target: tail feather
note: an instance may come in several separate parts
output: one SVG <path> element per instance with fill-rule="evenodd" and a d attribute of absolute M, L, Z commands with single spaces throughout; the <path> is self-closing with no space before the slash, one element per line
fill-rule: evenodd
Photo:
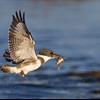
<path fill-rule="evenodd" d="M 4 65 L 2 66 L 1 66 L 0 70 L 5 73 L 12 73 L 22 75 L 20 76 L 25 77 L 27 75 L 24 73 L 25 72 L 21 70 L 16 67 L 12 67 L 8 65 Z"/>
<path fill-rule="evenodd" d="M 5 73 L 14 73 L 18 74 L 19 72 L 17 68 L 16 67 L 12 67 L 8 65 L 4 65 L 1 67 L 1 71 Z"/>
<path fill-rule="evenodd" d="M 4 65 L 1 67 L 1 71 L 5 73 L 10 73 L 10 67 L 6 66 L 8 65 Z"/>

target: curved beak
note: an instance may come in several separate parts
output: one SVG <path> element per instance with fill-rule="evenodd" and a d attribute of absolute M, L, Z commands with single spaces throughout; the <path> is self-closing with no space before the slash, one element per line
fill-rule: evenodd
<path fill-rule="evenodd" d="M 63 61 L 64 63 L 64 58 L 57 54 L 53 54 L 53 57 L 56 58 L 57 61 L 56 62 L 57 65 L 60 65 Z"/>

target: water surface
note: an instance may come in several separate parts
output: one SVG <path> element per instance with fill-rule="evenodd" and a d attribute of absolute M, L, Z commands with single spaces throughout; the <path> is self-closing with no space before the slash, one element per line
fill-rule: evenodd
<path fill-rule="evenodd" d="M 45 98 L 66 99 L 64 98 L 71 99 L 80 99 L 78 98 L 87 99 L 100 98 L 100 42 L 100 1 L 98 0 L 52 0 L 54 1 L 48 0 L 8 0 L 0 0 L 0 65 L 3 64 L 7 63 L 2 56 L 2 55 L 4 51 L 7 47 L 7 41 L 8 35 L 7 35 L 10 23 L 11 23 L 11 19 L 12 13 L 13 15 L 16 10 L 21 10 L 26 12 L 26 22 L 28 27 L 36 41 L 36 48 L 37 52 L 42 48 L 48 48 L 55 51 L 56 53 L 60 54 L 65 58 L 65 62 L 61 65 L 61 69 L 57 71 L 57 66 L 55 65 L 55 61 L 52 60 L 52 61 L 45 64 L 38 70 L 34 72 L 29 73 L 28 77 L 23 78 L 17 75 L 7 74 L 0 72 L 0 98 L 10 98 L 8 99 L 17 98 L 15 99 L 24 98 L 30 99 L 32 98 L 36 99 L 37 98 L 41 98 L 41 99 Z"/>

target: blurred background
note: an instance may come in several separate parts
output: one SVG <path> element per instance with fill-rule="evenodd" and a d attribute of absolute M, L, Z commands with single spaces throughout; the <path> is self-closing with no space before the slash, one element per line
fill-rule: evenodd
<path fill-rule="evenodd" d="M 26 15 L 26 23 L 29 29 L 36 41 L 36 47 L 37 53 L 42 48 L 48 48 L 63 56 L 65 59 L 65 61 L 61 66 L 60 70 L 58 70 L 56 64 L 55 66 L 55 61 L 53 61 L 49 62 L 44 65 L 38 70 L 30 73 L 27 77 L 23 78 L 17 75 L 9 74 L 7 74 L 0 72 L 0 98 L 6 99 L 5 98 L 11 99 L 14 98 L 18 99 L 20 98 L 25 99 L 23 98 L 32 99 L 51 99 L 81 99 L 95 99 L 100 98 L 100 0 L 0 0 L 0 65 L 7 63 L 2 56 L 5 49 L 7 48 L 8 44 L 8 33 L 9 25 L 11 24 L 12 16 L 15 12 L 15 11 L 22 10 L 20 11 L 25 11 Z"/>

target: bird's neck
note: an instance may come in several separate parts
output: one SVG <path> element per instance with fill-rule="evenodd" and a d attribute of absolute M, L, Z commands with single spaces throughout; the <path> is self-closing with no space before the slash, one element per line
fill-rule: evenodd
<path fill-rule="evenodd" d="M 48 61 L 52 59 L 52 57 L 50 57 L 42 55 L 37 55 L 39 60 L 40 60 L 42 64 L 47 62 Z"/>

